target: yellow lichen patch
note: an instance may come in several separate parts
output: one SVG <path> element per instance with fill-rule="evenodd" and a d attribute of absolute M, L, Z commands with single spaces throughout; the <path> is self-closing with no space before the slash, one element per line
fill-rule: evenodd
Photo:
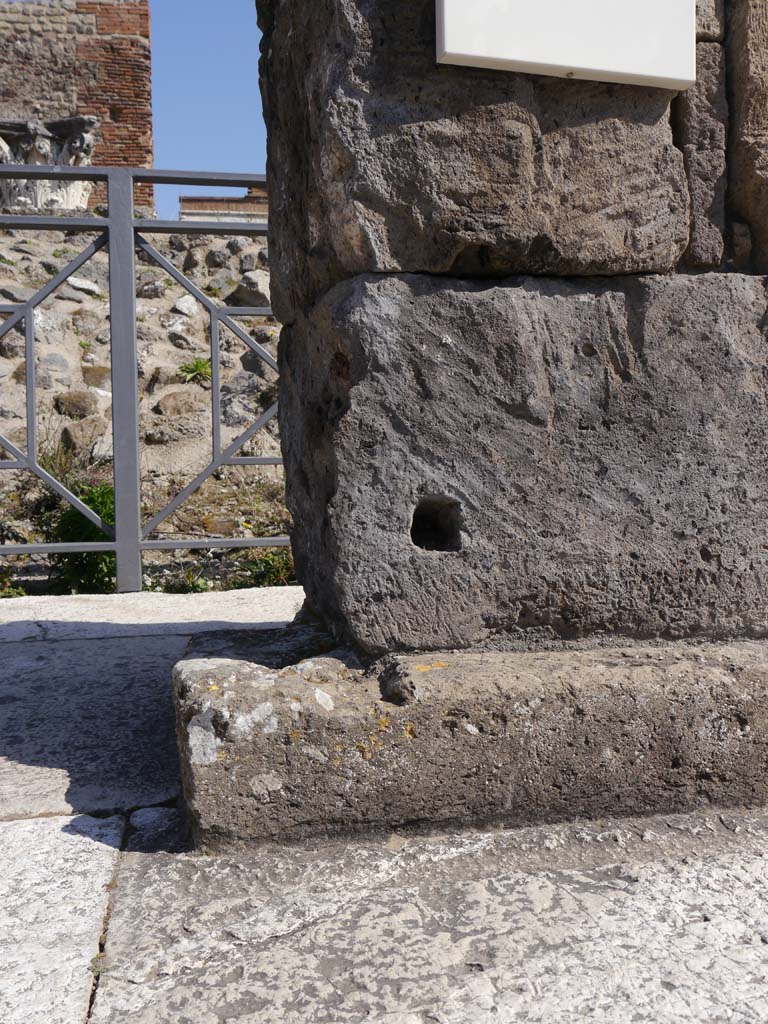
<path fill-rule="evenodd" d="M 451 666 L 446 662 L 436 662 L 432 664 L 432 668 L 437 669 L 447 668 Z"/>
<path fill-rule="evenodd" d="M 408 722 L 404 728 L 404 732 L 406 739 L 411 740 L 415 739 L 416 733 L 415 729 L 412 723 Z"/>
<path fill-rule="evenodd" d="M 223 760 L 227 758 L 228 756 L 228 752 L 224 749 L 217 751 L 217 756 L 218 760 Z"/>
<path fill-rule="evenodd" d="M 391 721 L 388 716 L 382 716 L 379 720 L 378 727 L 380 732 L 384 732 L 390 727 Z"/>
<path fill-rule="evenodd" d="M 295 744 L 300 742 L 302 735 L 299 730 L 292 730 L 289 734 L 289 740 Z"/>
<path fill-rule="evenodd" d="M 418 665 L 414 667 L 414 671 L 421 672 L 428 672 L 432 670 L 432 666 L 426 665 Z"/>
<path fill-rule="evenodd" d="M 212 684 L 212 685 L 208 687 L 208 692 L 220 691 L 220 686 L 216 685 L 217 684 Z"/>
<path fill-rule="evenodd" d="M 421 672 L 428 672 L 437 669 L 441 669 L 450 667 L 448 662 L 435 662 L 428 665 L 418 665 L 414 667 L 414 671 Z"/>
<path fill-rule="evenodd" d="M 335 747 L 336 751 L 340 753 L 344 753 L 344 745 L 341 743 L 337 743 Z"/>

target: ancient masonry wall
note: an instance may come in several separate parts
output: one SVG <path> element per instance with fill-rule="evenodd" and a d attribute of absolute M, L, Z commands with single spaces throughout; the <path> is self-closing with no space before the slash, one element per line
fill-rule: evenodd
<path fill-rule="evenodd" d="M 335 628 L 370 651 L 462 647 L 499 638 L 573 638 L 600 632 L 648 637 L 767 635 L 768 409 L 765 274 L 768 268 L 768 7 L 764 0 L 698 0 L 698 82 L 688 93 L 435 65 L 435 0 L 314 0 L 256 0 L 263 32 L 261 76 L 269 138 L 272 305 L 282 323 L 280 429 L 298 571 L 311 603 Z"/>
<path fill-rule="evenodd" d="M 108 165 L 152 166 L 153 157 L 150 21 L 149 0 L 31 0 L 27 2 L 0 2 L 0 35 L 4 43 L 3 61 L 0 65 L 0 118 L 15 119 L 37 116 L 47 120 L 77 114 L 98 116 L 101 121 L 101 137 L 93 162 Z M 146 206 L 152 203 L 152 186 L 137 187 L 137 202 Z M 95 191 L 93 203 L 103 201 L 103 195 Z"/>

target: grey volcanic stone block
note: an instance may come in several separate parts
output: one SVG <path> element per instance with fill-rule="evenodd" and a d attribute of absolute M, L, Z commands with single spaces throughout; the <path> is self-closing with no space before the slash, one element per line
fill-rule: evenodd
<path fill-rule="evenodd" d="M 730 152 L 730 200 L 734 213 L 748 224 L 752 231 L 754 268 L 760 272 L 768 271 L 768 7 L 763 0 L 732 0 L 729 11 L 728 49 L 729 83 L 733 131 Z"/>
<path fill-rule="evenodd" d="M 683 149 L 691 196 L 691 237 L 685 260 L 691 267 L 718 268 L 723 260 L 726 223 L 725 207 L 727 182 L 726 151 L 729 113 L 726 92 L 726 66 L 724 49 L 719 43 L 700 43 L 697 47 L 697 81 L 694 87 L 681 94 L 676 106 L 679 139 Z"/>
<path fill-rule="evenodd" d="M 724 0 L 697 0 L 697 37 L 699 41 L 719 42 L 723 40 L 725 32 L 725 23 Z"/>
<path fill-rule="evenodd" d="M 261 76 L 269 149 L 272 298 L 277 317 L 287 324 L 339 280 L 367 271 L 497 276 L 515 272 L 574 275 L 672 270 L 688 243 L 689 201 L 682 156 L 673 143 L 668 111 L 672 93 L 645 88 L 607 85 L 435 64 L 435 0 L 314 0 L 313 4 L 277 0 L 258 0 L 263 34 Z"/>
<path fill-rule="evenodd" d="M 710 274 L 581 282 L 519 277 L 494 284 L 419 276 L 358 278 L 336 288 L 303 320 L 283 333 L 281 423 L 297 569 L 311 605 L 330 620 L 338 632 L 370 652 L 469 646 L 499 633 L 536 628 L 567 638 L 598 631 L 639 636 L 766 634 L 768 563 L 762 526 L 768 516 L 768 414 L 765 381 L 766 288 L 762 278 Z"/>
<path fill-rule="evenodd" d="M 511 824 L 679 810 L 708 804 L 741 805 L 764 803 L 768 797 L 768 661 L 763 643 L 746 642 L 723 645 L 660 644 L 515 653 L 447 653 L 388 657 L 366 675 L 351 656 L 335 652 L 281 668 L 261 657 L 258 643 L 230 648 L 229 657 L 190 657 L 174 670 L 179 739 L 186 800 L 197 844 L 209 850 L 280 839 L 294 839 L 414 824 L 499 820 Z"/>

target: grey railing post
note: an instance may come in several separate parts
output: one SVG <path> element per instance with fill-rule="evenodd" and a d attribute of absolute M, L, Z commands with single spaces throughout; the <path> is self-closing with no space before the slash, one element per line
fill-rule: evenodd
<path fill-rule="evenodd" d="M 128 170 L 110 170 L 108 186 L 110 314 L 111 319 L 113 438 L 116 527 L 117 591 L 123 593 L 140 591 L 142 587 L 140 461 L 138 412 L 133 178 Z"/>

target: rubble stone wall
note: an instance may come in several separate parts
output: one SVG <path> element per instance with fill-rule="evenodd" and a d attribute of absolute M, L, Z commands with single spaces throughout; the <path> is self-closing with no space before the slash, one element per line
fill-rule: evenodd
<path fill-rule="evenodd" d="M 94 155 L 94 164 L 151 166 L 153 159 L 150 22 L 149 0 L 31 0 L 23 3 L 0 2 L 0 34 L 4 41 L 4 58 L 0 68 L 0 117 L 10 119 L 37 117 L 50 119 L 78 114 L 97 116 L 101 122 L 101 139 Z M 144 206 L 152 203 L 152 186 L 139 186 L 136 200 Z M 96 191 L 93 202 L 103 201 L 103 195 Z"/>
<path fill-rule="evenodd" d="M 768 442 L 765 272 L 768 268 L 768 23 L 764 0 L 699 0 L 698 81 L 687 94 L 435 64 L 435 0 L 257 0 L 263 37 L 261 75 L 268 130 L 273 305 L 285 326 L 281 342 L 281 432 L 299 572 L 312 604 L 342 633 L 367 649 L 463 647 L 501 635 L 573 637 L 598 632 L 639 636 L 766 635 L 768 566 L 762 553 L 768 492 L 761 454 Z"/>

